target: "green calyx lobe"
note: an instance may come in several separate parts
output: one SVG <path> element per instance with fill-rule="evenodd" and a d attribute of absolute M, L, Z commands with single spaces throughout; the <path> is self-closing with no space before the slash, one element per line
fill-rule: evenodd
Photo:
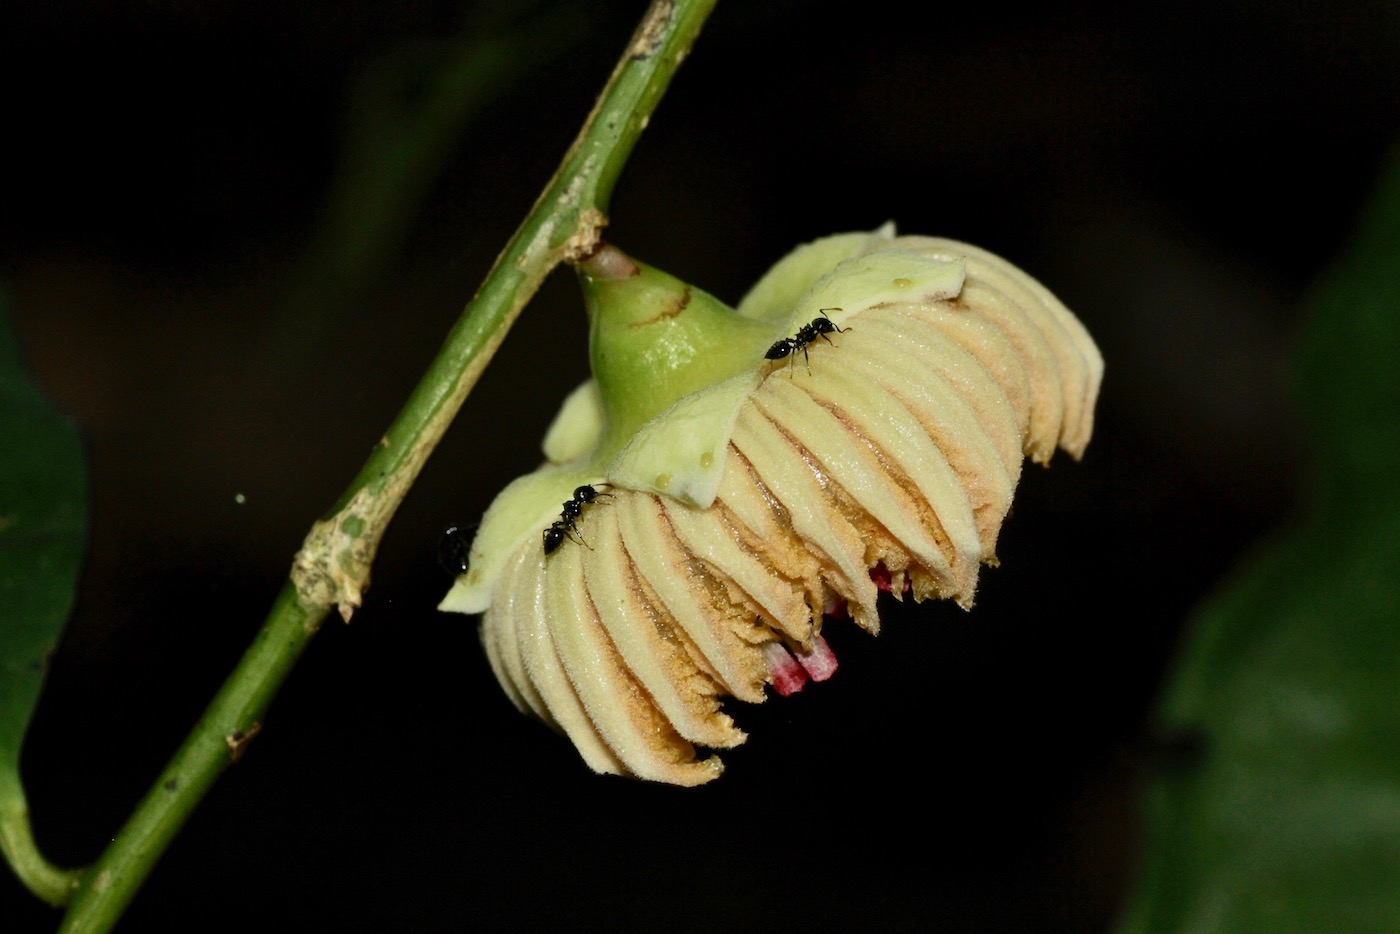
<path fill-rule="evenodd" d="M 745 318 L 713 296 L 653 267 L 632 260 L 611 246 L 605 246 L 579 269 L 590 321 L 590 352 L 593 373 L 598 385 L 603 416 L 602 435 L 592 457 L 594 464 L 609 464 L 646 423 L 684 397 L 754 369 L 776 338 L 774 323 Z"/>
<path fill-rule="evenodd" d="M 714 500 L 720 479 L 728 436 L 741 404 L 760 380 L 767 349 L 783 335 L 788 322 L 744 317 L 715 298 L 663 272 L 634 261 L 612 246 L 605 246 L 578 267 L 590 323 L 590 348 L 593 378 L 569 396 L 543 442 L 548 464 L 510 484 L 489 507 L 470 551 L 469 567 L 440 604 L 441 609 L 468 613 L 485 611 L 507 556 L 559 518 L 562 505 L 580 485 L 606 483 L 616 487 L 660 493 L 704 509 Z"/>

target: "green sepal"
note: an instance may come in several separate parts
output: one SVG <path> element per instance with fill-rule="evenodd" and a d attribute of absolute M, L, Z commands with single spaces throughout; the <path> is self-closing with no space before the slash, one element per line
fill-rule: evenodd
<path fill-rule="evenodd" d="M 884 304 L 942 301 L 954 298 L 961 292 L 965 278 L 965 265 L 962 261 L 950 262 L 903 250 L 884 250 L 846 260 L 816 281 L 804 295 L 796 311 L 795 325 L 805 324 L 822 311 L 838 323 L 866 309 Z"/>
<path fill-rule="evenodd" d="M 646 423 L 686 396 L 761 365 L 768 347 L 783 336 L 773 322 L 748 320 L 714 297 L 650 266 L 635 262 L 631 276 L 604 276 L 582 271 L 580 277 L 591 322 L 590 347 L 592 367 L 602 401 L 604 424 L 600 445 L 593 455 L 594 463 L 610 462 Z"/>
<path fill-rule="evenodd" d="M 480 613 L 489 607 L 494 585 L 506 560 L 516 552 L 521 543 L 535 535 L 543 558 L 543 532 L 559 517 L 563 502 L 571 498 L 575 489 L 581 485 L 602 483 L 602 479 L 578 464 L 544 466 L 513 481 L 498 495 L 486 512 L 471 548 L 467 573 L 459 576 L 439 606 L 440 610 L 467 613 Z"/>
<path fill-rule="evenodd" d="M 742 404 L 757 387 L 763 374 L 757 369 L 752 369 L 679 399 L 663 413 L 642 426 L 607 469 L 606 474 L 614 485 L 661 494 L 700 508 L 712 506 L 720 484 L 728 442 Z"/>
<path fill-rule="evenodd" d="M 563 464 L 588 455 L 595 447 L 602 433 L 604 415 L 597 381 L 590 378 L 568 395 L 546 433 L 542 446 L 544 455 L 550 463 Z"/>
<path fill-rule="evenodd" d="M 737 307 L 738 314 L 745 318 L 781 320 L 785 322 L 799 309 L 811 307 L 804 304 L 803 298 L 813 284 L 829 273 L 843 261 L 876 250 L 894 236 L 894 223 L 887 223 L 876 231 L 836 234 L 801 245 L 790 252 L 777 263 L 749 290 Z"/>

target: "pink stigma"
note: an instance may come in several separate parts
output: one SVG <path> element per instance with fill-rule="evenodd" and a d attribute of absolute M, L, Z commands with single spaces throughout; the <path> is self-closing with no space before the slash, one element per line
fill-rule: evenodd
<path fill-rule="evenodd" d="M 800 692 L 808 681 L 825 681 L 834 674 L 838 666 L 836 658 L 826 641 L 819 635 L 814 637 L 811 651 L 793 653 L 780 642 L 767 643 L 763 648 L 763 655 L 770 672 L 771 681 L 776 692 L 785 697 Z"/>
<path fill-rule="evenodd" d="M 870 570 L 869 575 L 872 581 L 876 584 L 877 588 L 886 592 L 893 593 L 893 576 L 882 562 Z M 909 578 L 905 576 L 902 589 L 903 593 L 908 593 L 912 588 L 912 583 Z"/>

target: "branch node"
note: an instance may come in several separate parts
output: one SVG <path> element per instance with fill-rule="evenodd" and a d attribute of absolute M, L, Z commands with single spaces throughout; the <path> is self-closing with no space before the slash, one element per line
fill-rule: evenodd
<path fill-rule="evenodd" d="M 247 730 L 237 730 L 225 737 L 225 741 L 228 746 L 230 762 L 236 763 L 242 758 L 246 751 L 248 744 L 261 732 L 261 723 L 254 721 Z"/>
<path fill-rule="evenodd" d="M 576 265 L 587 260 L 599 251 L 604 245 L 602 235 L 609 222 L 607 217 L 599 208 L 589 207 L 580 212 L 575 233 L 570 236 L 563 246 L 563 255 L 566 262 Z"/>

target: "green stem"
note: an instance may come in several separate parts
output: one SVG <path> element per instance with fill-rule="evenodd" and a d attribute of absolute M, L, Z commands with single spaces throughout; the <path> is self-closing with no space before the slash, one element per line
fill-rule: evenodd
<path fill-rule="evenodd" d="M 316 614 L 299 605 L 294 589 L 286 585 L 276 601 L 262 630 L 146 797 L 98 863 L 86 873 L 72 901 L 61 931 L 106 931 L 111 928 L 187 818 L 228 764 L 239 758 L 259 729 L 261 720 L 274 695 L 313 636 L 326 610 Z"/>
<path fill-rule="evenodd" d="M 57 907 L 64 905 L 78 885 L 80 878 L 80 872 L 60 868 L 47 861 L 39 850 L 33 837 L 29 820 L 27 800 L 17 772 L 9 769 L 0 769 L 0 851 L 15 873 L 29 890 L 48 903 Z"/>
<path fill-rule="evenodd" d="M 598 245 L 613 187 L 634 145 L 714 5 L 714 0 L 654 0 L 583 128 L 558 171 L 500 257 L 378 447 L 327 518 L 315 524 L 293 566 L 290 583 L 279 596 L 257 638 L 185 742 L 96 865 L 85 874 L 60 931 L 103 932 L 110 930 L 199 801 L 255 732 L 274 694 L 332 607 L 347 619 L 359 604 L 380 539 L 403 497 L 521 310 L 554 266 L 587 257 Z"/>

